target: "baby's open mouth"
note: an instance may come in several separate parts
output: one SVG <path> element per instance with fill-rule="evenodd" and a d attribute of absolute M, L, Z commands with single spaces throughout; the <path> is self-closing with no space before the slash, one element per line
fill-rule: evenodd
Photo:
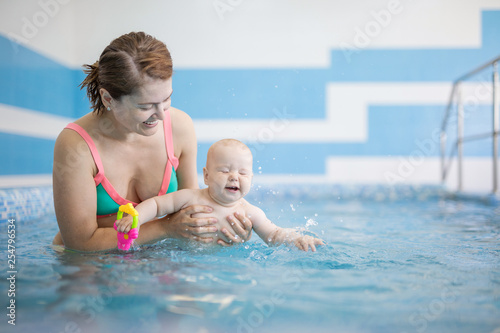
<path fill-rule="evenodd" d="M 232 191 L 236 192 L 237 190 L 238 192 L 239 188 L 235 186 L 227 186 L 226 189 Z"/>

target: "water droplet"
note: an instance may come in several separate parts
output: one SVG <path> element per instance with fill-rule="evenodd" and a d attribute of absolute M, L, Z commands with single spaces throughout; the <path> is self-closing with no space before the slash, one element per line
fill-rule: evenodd
<path fill-rule="evenodd" d="M 306 223 L 306 228 L 311 227 L 309 226 L 314 226 L 318 225 L 318 221 L 317 223 L 316 221 L 312 219 L 308 219 Z"/>
<path fill-rule="evenodd" d="M 295 209 L 293 205 L 294 204 L 290 204 L 290 206 L 293 212 L 294 210 L 295 212 Z"/>

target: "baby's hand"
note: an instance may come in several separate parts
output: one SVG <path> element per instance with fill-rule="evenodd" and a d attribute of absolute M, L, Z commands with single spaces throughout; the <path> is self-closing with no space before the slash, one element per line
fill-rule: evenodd
<path fill-rule="evenodd" d="M 133 218 L 131 215 L 128 215 L 119 220 L 116 220 L 116 225 L 118 233 L 119 232 L 128 233 L 131 229 Z M 137 226 L 137 231 L 139 231 L 139 223 Z"/>
<path fill-rule="evenodd" d="M 307 235 L 298 237 L 294 240 L 294 244 L 297 248 L 306 252 L 308 251 L 309 247 L 311 248 L 312 252 L 316 252 L 316 245 L 323 245 L 325 244 L 323 240 Z"/>

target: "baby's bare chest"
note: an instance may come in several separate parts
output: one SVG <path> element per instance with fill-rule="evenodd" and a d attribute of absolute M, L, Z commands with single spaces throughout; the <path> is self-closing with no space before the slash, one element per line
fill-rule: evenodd
<path fill-rule="evenodd" d="M 231 207 L 226 207 L 218 205 L 216 206 L 212 203 L 204 202 L 206 203 L 197 203 L 209 206 L 213 208 L 213 212 L 209 213 L 198 213 L 193 215 L 193 217 L 197 218 L 212 217 L 217 219 L 217 223 L 216 225 L 218 230 L 217 234 L 218 238 L 225 240 L 227 242 L 229 241 L 222 232 L 223 229 L 227 229 L 230 233 L 235 234 L 234 229 L 234 224 L 239 223 L 234 215 L 236 212 L 240 214 L 241 217 L 246 215 L 245 204 L 238 205 Z M 234 219 L 230 220 L 231 215 Z"/>

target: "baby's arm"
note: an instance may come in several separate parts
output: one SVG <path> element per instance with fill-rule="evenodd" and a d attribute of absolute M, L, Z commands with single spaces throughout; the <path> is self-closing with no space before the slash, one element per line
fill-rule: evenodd
<path fill-rule="evenodd" d="M 251 215 L 249 215 L 252 222 L 254 231 L 269 245 L 294 244 L 298 249 L 308 252 L 309 246 L 314 253 L 316 250 L 316 245 L 324 245 L 324 241 L 314 237 L 306 235 L 302 235 L 292 229 L 278 227 L 270 221 L 262 210 L 254 206 L 250 207 Z"/>
<path fill-rule="evenodd" d="M 153 197 L 142 202 L 135 207 L 138 213 L 138 230 L 141 224 L 151 221 L 155 218 L 176 212 L 184 206 L 194 194 L 192 192 L 197 190 L 186 189 L 159 196 Z M 127 233 L 131 228 L 133 217 L 128 215 L 119 220 L 116 221 L 117 231 Z"/>

